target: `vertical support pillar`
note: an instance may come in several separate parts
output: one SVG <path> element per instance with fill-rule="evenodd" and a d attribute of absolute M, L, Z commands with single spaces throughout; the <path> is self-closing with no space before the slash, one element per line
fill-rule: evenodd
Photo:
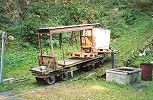
<path fill-rule="evenodd" d="M 50 41 L 51 53 L 52 57 L 54 57 L 54 53 L 53 46 L 52 37 L 52 33 L 50 33 Z"/>
<path fill-rule="evenodd" d="M 73 48 L 74 46 L 74 40 L 75 42 L 74 37 L 74 32 L 72 32 L 71 35 L 71 42 Z"/>
<path fill-rule="evenodd" d="M 62 57 L 64 64 L 64 68 L 66 66 L 65 59 L 65 57 L 64 52 L 65 54 L 63 47 L 62 49 Z"/>
<path fill-rule="evenodd" d="M 38 40 L 39 46 L 40 54 L 39 58 L 40 56 L 39 60 L 40 58 L 40 63 L 43 64 L 43 62 L 42 52 L 41 39 L 41 35 L 42 34 L 38 33 Z"/>
<path fill-rule="evenodd" d="M 83 53 L 82 42 L 82 32 L 81 30 L 79 35 L 80 39 L 80 49 L 81 53 Z"/>
<path fill-rule="evenodd" d="M 4 60 L 5 46 L 6 39 L 5 36 L 5 32 L 2 32 L 2 43 L 1 56 L 1 61 L 0 74 L 0 83 L 4 82 L 3 81 L 3 72 Z"/>
<path fill-rule="evenodd" d="M 54 71 L 55 71 L 58 65 L 58 62 L 56 57 L 55 56 L 53 46 L 52 37 L 52 33 L 50 31 L 50 44 L 51 50 L 51 54 L 54 59 L 54 65 L 52 67 Z"/>
<path fill-rule="evenodd" d="M 59 38 L 60 50 L 62 46 L 62 33 L 59 34 Z"/>
<path fill-rule="evenodd" d="M 86 44 L 87 46 L 86 38 L 87 40 L 86 32 L 87 34 L 87 30 L 84 30 L 83 34 L 84 38 L 83 36 L 85 42 L 84 45 L 86 47 L 87 47 Z"/>
<path fill-rule="evenodd" d="M 111 57 L 112 69 L 115 69 L 116 68 L 115 63 L 115 54 L 113 50 L 111 53 Z"/>
<path fill-rule="evenodd" d="M 92 52 L 94 52 L 95 46 L 95 42 L 93 34 L 93 30 L 91 28 L 91 37 L 92 41 L 91 39 L 92 43 Z"/>

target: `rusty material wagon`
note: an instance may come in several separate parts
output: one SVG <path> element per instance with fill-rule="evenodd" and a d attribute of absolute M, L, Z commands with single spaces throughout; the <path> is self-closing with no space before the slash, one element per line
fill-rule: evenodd
<path fill-rule="evenodd" d="M 40 52 L 39 59 L 39 66 L 31 69 L 32 70 L 30 70 L 35 77 L 38 82 L 42 82 L 48 84 L 52 84 L 55 82 L 56 78 L 56 77 L 60 77 L 63 80 L 69 79 L 68 78 L 70 71 L 72 74 L 72 69 L 77 70 L 81 68 L 89 68 L 91 69 L 103 62 L 105 55 L 109 54 L 112 51 L 108 48 L 109 49 L 99 49 L 95 48 L 95 39 L 93 33 L 93 31 L 95 24 L 83 24 L 81 25 L 75 25 L 69 26 L 55 27 L 39 28 L 38 31 L 38 39 Z M 56 56 L 54 52 L 52 39 L 52 35 L 55 34 L 59 34 L 60 46 L 62 49 L 62 34 L 66 33 L 64 32 L 68 32 L 71 33 L 72 45 L 73 47 L 74 43 L 74 34 L 79 33 L 80 52 L 70 52 L 66 54 L 71 57 L 67 59 L 64 58 L 64 56 L 65 52 L 64 54 L 63 52 L 63 60 L 58 61 Z M 50 42 L 51 54 L 49 55 L 44 55 L 42 51 L 42 45 L 41 36 L 43 35 L 48 35 L 50 38 Z"/>

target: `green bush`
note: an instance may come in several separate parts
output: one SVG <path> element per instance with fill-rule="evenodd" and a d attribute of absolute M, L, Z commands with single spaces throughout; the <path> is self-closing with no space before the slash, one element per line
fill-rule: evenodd
<path fill-rule="evenodd" d="M 51 1 L 47 2 L 32 2 L 26 5 L 25 8 L 25 12 L 24 19 L 17 20 L 16 24 L 14 26 L 9 20 L 9 14 L 5 14 L 7 13 L 3 9 L 0 15 L 0 18 L 3 19 L 1 22 L 5 22 L 5 24 L 0 24 L 7 32 L 12 33 L 13 33 L 24 40 L 29 41 L 29 43 L 33 44 L 37 44 L 37 38 L 36 34 L 37 32 L 37 28 L 42 27 L 52 27 L 56 26 L 69 25 L 87 23 L 97 23 L 97 22 L 101 24 L 100 26 L 112 30 L 112 38 L 119 38 L 121 35 L 127 33 L 123 30 L 127 30 L 131 25 L 135 25 L 141 16 L 142 14 L 136 10 L 134 9 L 130 9 L 133 7 L 126 2 L 128 1 L 112 0 L 90 0 L 90 2 L 86 3 L 82 0 L 81 1 L 77 0 L 76 2 L 72 0 L 71 2 L 65 3 L 63 5 L 63 1 L 58 1 L 60 2 L 55 3 Z M 59 36 L 55 36 L 54 40 L 59 38 L 57 37 Z M 9 13 L 14 13 L 13 11 Z"/>
<path fill-rule="evenodd" d="M 136 19 L 136 13 L 133 9 L 132 11 L 125 12 L 122 16 L 125 21 L 125 22 L 127 25 L 131 25 L 135 23 Z"/>

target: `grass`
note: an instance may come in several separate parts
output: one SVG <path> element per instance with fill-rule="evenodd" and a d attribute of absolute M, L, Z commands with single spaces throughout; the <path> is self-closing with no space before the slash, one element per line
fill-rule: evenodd
<path fill-rule="evenodd" d="M 30 68 L 34 66 L 38 66 L 37 54 L 37 50 L 31 47 L 27 44 L 27 47 L 21 49 L 20 45 L 21 43 L 16 44 L 16 42 L 9 44 L 9 49 L 6 51 L 8 51 L 6 54 L 6 60 L 5 58 L 6 63 L 4 69 L 4 78 L 11 78 L 9 77 L 20 78 L 25 77 L 30 80 L 21 83 L 5 84 L 1 84 L 0 86 L 0 90 L 2 91 L 10 89 L 12 89 L 17 92 L 20 92 L 35 88 L 41 86 L 37 84 L 36 85 L 34 78 L 31 74 L 29 70 Z M 135 53 L 137 53 L 139 49 L 143 49 L 147 43 L 146 38 L 149 36 L 146 34 L 151 34 L 153 30 L 153 26 L 152 23 L 146 21 L 133 28 L 131 27 L 127 33 L 132 33 L 130 34 L 122 35 L 122 37 L 112 40 L 111 45 L 113 49 L 115 49 L 119 50 L 119 56 L 120 58 L 123 54 L 124 55 L 124 59 L 126 60 L 130 57 Z M 100 74 L 102 69 L 102 71 L 104 71 L 102 67 L 101 70 L 96 71 Z M 13 49 L 14 47 L 15 44 L 17 46 L 16 49 Z M 127 54 L 124 54 L 124 53 L 128 52 Z M 140 44 L 141 42 L 142 44 L 142 45 Z M 130 51 L 134 51 L 133 50 L 135 51 L 133 52 Z M 110 66 L 109 64 L 108 68 Z M 119 64 L 121 63 L 116 63 Z M 58 51 L 60 51 L 59 49 Z M 9 55 L 8 53 L 9 51 Z M 11 55 L 10 53 L 11 51 Z"/>
<path fill-rule="evenodd" d="M 38 99 L 102 99 L 111 100 L 109 99 L 118 100 L 131 100 L 129 99 L 136 100 L 151 100 L 151 99 L 153 92 L 153 82 L 144 82 L 144 83 L 149 85 L 149 88 L 142 91 L 135 90 L 127 86 L 112 84 L 106 82 L 102 79 L 97 79 L 97 77 L 101 77 L 101 76 L 110 65 L 109 63 L 102 68 L 96 69 L 96 74 L 90 79 L 83 79 L 89 74 L 93 72 L 86 73 L 82 73 L 78 75 L 72 79 L 61 83 L 59 87 L 54 87 L 49 89 L 47 88 L 44 90 L 38 91 L 35 93 L 28 94 L 24 95 L 20 95 L 25 98 L 40 100 Z M 16 40 L 7 44 L 8 45 L 6 55 L 5 57 L 4 78 L 11 78 L 9 77 L 18 78 L 16 79 L 26 77 L 28 80 L 24 82 L 7 84 L 0 84 L 0 91 L 11 90 L 16 94 L 22 92 L 29 90 L 33 90 L 44 85 L 36 83 L 34 76 L 32 76 L 29 70 L 31 67 L 38 66 L 37 53 L 38 55 L 38 49 L 35 48 L 30 46 L 26 41 L 26 43 L 21 40 L 16 39 Z M 111 42 L 111 47 L 119 52 L 117 55 L 116 65 L 123 66 L 123 62 L 120 60 L 121 58 L 125 61 L 138 54 L 139 50 L 141 50 L 145 48 L 145 46 L 149 44 L 149 42 L 152 38 L 151 34 L 153 34 L 153 22 L 145 15 L 141 15 L 137 20 L 134 25 L 125 25 L 118 17 L 117 21 L 119 20 L 119 26 L 116 23 L 113 29 L 111 26 L 110 29 L 112 29 L 112 33 L 119 34 L 118 38 L 112 39 Z M 61 59 L 62 54 L 60 54 L 60 50 L 61 49 L 57 48 L 55 49 L 58 59 Z M 101 21 L 101 23 L 105 22 L 107 18 L 105 20 Z M 67 49 L 67 45 L 63 48 Z M 68 50 L 75 50 L 72 48 Z M 121 22 L 123 25 L 122 27 Z M 107 25 L 106 23 L 105 26 Z M 114 25 L 109 25 L 112 26 Z"/>
<path fill-rule="evenodd" d="M 129 34 L 124 35 L 120 36 L 122 37 L 114 40 L 113 41 L 112 43 L 111 41 L 111 45 L 113 49 L 118 50 L 118 54 L 120 58 L 118 59 L 124 59 L 122 60 L 127 61 L 129 58 L 134 56 L 138 54 L 139 50 L 141 50 L 145 48 L 145 46 L 149 44 L 150 42 L 148 41 L 151 41 L 153 34 L 152 36 L 153 32 L 152 34 L 152 29 L 151 27 L 153 26 L 152 21 L 150 25 L 150 23 L 147 23 L 144 21 L 133 27 L 131 27 L 127 30 L 129 30 L 128 32 Z M 146 27 L 143 26 L 145 25 Z M 121 63 L 120 61 L 120 63 L 119 66 Z"/>
<path fill-rule="evenodd" d="M 52 87 L 48 87 L 42 90 L 33 92 L 34 93 L 20 95 L 22 96 L 21 97 L 29 99 L 42 100 L 60 99 L 69 100 L 85 100 L 90 99 L 95 100 L 99 100 L 103 99 L 108 100 L 145 100 L 152 100 L 152 98 L 151 96 L 153 92 L 150 88 L 153 88 L 153 83 L 151 82 L 147 82 L 149 88 L 148 88 L 144 90 L 136 90 L 129 87 L 123 85 L 111 84 L 106 82 L 106 81 L 92 79 L 80 79 L 76 81 L 74 77 L 73 79 L 63 82 L 58 86 Z M 82 76 L 88 75 L 90 73 L 87 73 Z"/>

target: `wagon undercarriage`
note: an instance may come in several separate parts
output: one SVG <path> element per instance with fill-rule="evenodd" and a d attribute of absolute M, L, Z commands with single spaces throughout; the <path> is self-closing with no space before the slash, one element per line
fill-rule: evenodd
<path fill-rule="evenodd" d="M 38 34 L 39 50 L 40 48 L 39 55 L 39 66 L 31 69 L 32 75 L 34 75 L 36 79 L 38 82 L 42 82 L 48 84 L 53 84 L 57 79 L 64 80 L 68 79 L 69 77 L 73 76 L 73 71 L 78 70 L 84 69 L 88 70 L 92 70 L 97 67 L 98 67 L 103 63 L 105 56 L 106 55 L 111 53 L 111 51 L 109 48 L 109 41 L 105 41 L 102 43 L 101 38 L 101 32 L 105 31 L 104 30 L 98 29 L 94 29 L 94 25 L 97 25 L 95 24 L 83 24 L 81 25 L 77 25 L 58 27 L 54 27 L 42 28 L 38 29 Z M 62 34 L 64 33 L 67 32 L 71 33 L 71 43 L 73 47 L 74 45 L 74 33 L 78 33 L 79 46 L 80 50 L 77 52 L 64 52 L 62 45 Z M 63 56 L 62 57 L 63 59 L 59 61 L 58 61 L 56 56 L 54 52 L 53 46 L 52 35 L 58 33 L 59 35 L 60 44 L 59 47 L 61 48 Z M 41 40 L 42 35 L 48 35 L 50 39 L 50 44 L 51 54 L 49 55 L 44 55 L 43 52 Z M 64 58 L 66 53 L 69 57 L 68 59 Z M 109 35 L 107 36 L 106 34 L 106 38 L 109 40 Z M 97 36 L 93 33 L 94 30 L 97 35 Z M 106 32 L 103 33 L 105 34 L 110 31 L 106 30 L 108 31 Z M 104 44 L 105 45 L 101 45 L 101 43 Z M 102 38 L 105 39 L 105 37 Z"/>

